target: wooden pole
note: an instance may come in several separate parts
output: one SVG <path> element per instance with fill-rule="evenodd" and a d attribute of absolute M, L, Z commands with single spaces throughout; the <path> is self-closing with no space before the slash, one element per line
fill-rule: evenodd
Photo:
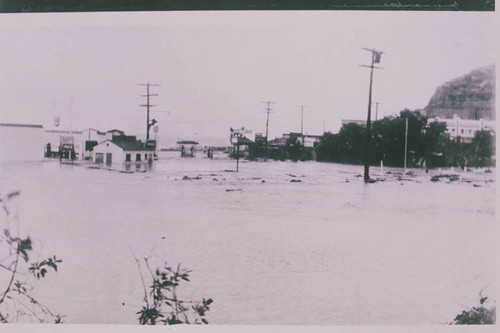
<path fill-rule="evenodd" d="M 371 125 L 371 111 L 372 87 L 373 79 L 374 57 L 374 53 L 372 53 L 372 60 L 370 68 L 370 76 L 369 93 L 368 110 L 367 114 L 366 133 L 365 151 L 364 166 L 364 181 L 366 182 L 370 180 L 369 173 L 369 149 L 370 141 L 371 133 L 370 135 Z"/>
<path fill-rule="evenodd" d="M 379 64 L 382 51 L 378 51 L 374 49 L 368 49 L 364 48 L 364 49 L 372 53 L 371 65 L 368 66 L 366 65 L 361 65 L 362 67 L 366 67 L 370 68 L 370 77 L 369 92 L 368 107 L 366 127 L 366 132 L 364 164 L 364 182 L 370 182 L 369 172 L 370 154 L 370 144 L 371 132 L 370 134 L 371 126 L 371 108 L 373 76 L 373 68 L 381 68 L 373 65 L 378 62 Z"/>
<path fill-rule="evenodd" d="M 408 135 L 408 118 L 406 118 L 406 122 L 405 137 L 405 143 L 404 160 L 404 172 L 406 175 L 407 161 L 407 153 Z"/>
<path fill-rule="evenodd" d="M 239 169 L 239 157 L 240 147 L 239 149 L 240 145 L 240 136 L 242 135 L 238 134 L 237 137 L 237 149 L 236 156 L 237 154 L 236 159 L 237 163 L 236 164 L 236 170 L 238 173 Z"/>

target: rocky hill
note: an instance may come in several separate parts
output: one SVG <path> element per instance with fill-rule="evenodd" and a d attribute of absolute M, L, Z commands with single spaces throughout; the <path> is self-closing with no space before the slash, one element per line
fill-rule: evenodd
<path fill-rule="evenodd" d="M 452 118 L 456 115 L 463 119 L 482 119 L 495 120 L 495 65 L 491 65 L 473 71 L 463 76 L 450 81 L 437 88 L 425 109 L 426 113 L 428 117 Z"/>

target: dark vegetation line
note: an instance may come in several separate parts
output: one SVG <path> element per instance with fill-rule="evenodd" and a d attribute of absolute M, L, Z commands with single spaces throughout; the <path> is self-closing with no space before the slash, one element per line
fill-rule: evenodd
<path fill-rule="evenodd" d="M 372 123 L 369 156 L 370 165 L 380 165 L 381 160 L 385 166 L 402 167 L 404 162 L 406 118 L 408 118 L 408 144 L 407 155 L 408 167 L 434 168 L 439 167 L 489 167 L 495 165 L 495 139 L 489 131 L 477 131 L 471 142 L 462 142 L 458 140 L 451 139 L 446 132 L 446 124 L 441 122 L 432 122 L 427 125 L 427 118 L 418 111 L 402 110 L 399 116 L 386 117 Z M 317 161 L 360 165 L 364 164 L 365 127 L 354 123 L 344 124 L 338 133 L 324 133 L 314 148 Z M 268 151 L 269 158 L 277 160 L 303 160 L 310 159 L 311 153 L 301 145 L 300 138 L 295 136 L 288 139 L 284 147 Z M 258 159 L 265 157 L 265 148 L 262 142 L 256 141 L 249 149 L 248 159 Z"/>
<path fill-rule="evenodd" d="M 493 137 L 489 131 L 478 131 L 470 144 L 450 139 L 446 132 L 446 123 L 432 122 L 427 126 L 427 118 L 418 111 L 403 110 L 397 117 L 387 117 L 372 124 L 370 150 L 369 156 L 370 164 L 378 165 L 382 160 L 386 166 L 402 167 L 404 159 L 405 131 L 405 122 L 408 117 L 408 167 L 448 167 L 455 166 L 488 167 L 494 164 L 493 154 L 495 150 Z M 358 164 L 363 164 L 363 150 L 365 127 L 355 124 L 345 124 L 338 134 L 327 133 L 323 135 L 317 147 L 317 157 L 318 161 Z"/>

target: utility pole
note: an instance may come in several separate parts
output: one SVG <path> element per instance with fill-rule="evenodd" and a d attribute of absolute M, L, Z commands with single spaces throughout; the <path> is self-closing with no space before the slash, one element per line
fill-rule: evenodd
<path fill-rule="evenodd" d="M 380 103 L 378 102 L 374 103 L 376 104 L 376 114 L 375 119 L 377 122 L 378 118 L 378 107 Z"/>
<path fill-rule="evenodd" d="M 362 67 L 366 67 L 370 68 L 370 78 L 369 93 L 368 108 L 366 128 L 365 156 L 364 157 L 364 182 L 370 182 L 369 171 L 369 148 L 371 133 L 370 135 L 371 123 L 371 109 L 373 74 L 373 69 L 379 67 L 373 66 L 377 63 L 380 63 L 382 51 L 378 51 L 374 49 L 370 49 L 364 48 L 364 50 L 371 52 L 372 56 L 371 65 L 361 65 Z"/>
<path fill-rule="evenodd" d="M 150 102 L 150 97 L 155 96 L 159 96 L 156 94 L 151 94 L 150 91 L 150 87 L 159 87 L 161 86 L 157 84 L 152 84 L 148 83 L 144 84 L 138 84 L 141 86 L 146 86 L 146 95 L 141 95 L 142 97 L 146 97 L 147 103 L 139 106 L 146 107 L 147 111 L 146 130 L 146 140 L 149 140 L 149 135 L 150 129 L 153 125 L 157 123 L 158 122 L 154 119 L 153 118 L 150 122 L 150 107 L 157 106 L 155 105 L 151 105 Z"/>
<path fill-rule="evenodd" d="M 406 121 L 405 136 L 405 143 L 404 160 L 404 174 L 406 174 L 407 162 L 407 155 L 408 137 L 408 117 L 406 117 Z"/>
<path fill-rule="evenodd" d="M 276 104 L 276 102 L 268 101 L 264 102 L 261 103 L 267 104 L 267 107 L 265 109 L 267 114 L 266 123 L 266 132 L 265 143 L 265 147 L 266 161 L 268 157 L 268 137 L 269 119 L 269 114 L 273 112 L 270 111 L 272 110 L 270 107 L 271 104 Z"/>
<path fill-rule="evenodd" d="M 302 142 L 302 146 L 304 146 L 304 142 L 303 125 L 303 121 L 304 107 L 306 107 L 306 105 L 301 105 L 301 134 Z"/>

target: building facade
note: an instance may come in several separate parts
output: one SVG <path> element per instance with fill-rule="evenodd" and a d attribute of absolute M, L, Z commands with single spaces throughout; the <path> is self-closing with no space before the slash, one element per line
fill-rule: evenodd
<path fill-rule="evenodd" d="M 446 124 L 446 132 L 452 140 L 458 140 L 461 142 L 467 143 L 471 143 L 477 131 L 487 131 L 493 134 L 495 133 L 495 121 L 482 119 L 476 120 L 466 119 L 462 119 L 456 115 L 451 119 L 443 119 L 438 117 L 429 119 L 428 124 L 432 122 L 441 122 Z"/>
<path fill-rule="evenodd" d="M 93 147 L 92 154 L 92 161 L 97 164 L 115 165 L 137 163 L 152 163 L 154 158 L 154 149 L 148 147 L 140 141 L 136 140 L 136 136 L 129 136 L 122 135 L 118 136 L 113 136 L 113 138 L 100 143 Z"/>
<path fill-rule="evenodd" d="M 14 124 L 0 123 L 0 161 L 41 161 L 44 157 L 44 130 L 42 125 L 22 124 Z"/>

